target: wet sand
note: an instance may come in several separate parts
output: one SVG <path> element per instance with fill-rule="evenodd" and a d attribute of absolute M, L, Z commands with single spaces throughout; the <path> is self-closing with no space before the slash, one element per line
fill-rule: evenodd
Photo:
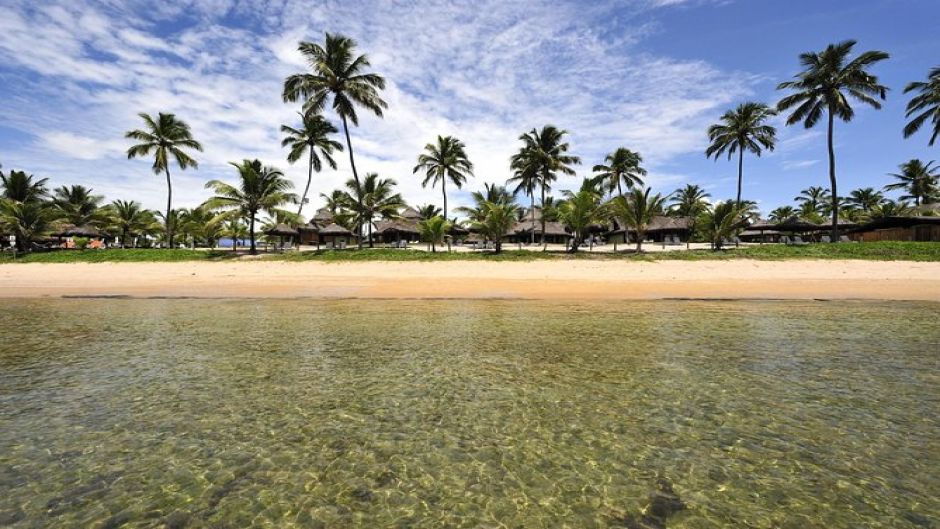
<path fill-rule="evenodd" d="M 71 297 L 75 296 L 243 298 L 409 298 L 432 299 L 461 298 L 554 299 L 859 299 L 940 301 L 940 263 L 853 261 L 733 261 L 670 261 L 648 262 L 605 261 L 461 262 L 414 262 L 316 263 L 256 261 L 226 262 L 52 264 L 13 264 L 0 267 L 0 297 Z"/>

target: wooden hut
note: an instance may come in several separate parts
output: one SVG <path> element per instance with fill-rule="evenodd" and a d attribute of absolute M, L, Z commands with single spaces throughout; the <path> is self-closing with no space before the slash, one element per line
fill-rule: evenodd
<path fill-rule="evenodd" d="M 916 217 L 889 217 L 874 219 L 867 223 L 849 230 L 849 236 L 854 240 L 865 242 L 884 241 L 907 241 L 930 242 L 940 242 L 940 217 L 930 216 L 920 216 Z"/>
<path fill-rule="evenodd" d="M 681 241 L 687 241 L 691 234 L 692 219 L 688 217 L 673 217 L 662 215 L 657 215 L 652 218 L 645 232 L 645 239 L 662 243 L 676 237 Z M 631 228 L 625 228 L 625 223 L 621 220 L 615 218 L 614 229 L 607 232 L 607 242 L 620 244 L 634 242 L 636 238 L 636 231 Z"/>
<path fill-rule="evenodd" d="M 340 247 L 356 242 L 356 236 L 348 229 L 335 223 L 332 223 L 317 231 L 321 243 L 329 247 Z"/>
<path fill-rule="evenodd" d="M 300 233 L 299 230 L 282 223 L 280 223 L 275 226 L 265 231 L 264 234 L 271 237 L 280 237 L 280 248 L 288 247 L 292 247 L 299 238 Z"/>

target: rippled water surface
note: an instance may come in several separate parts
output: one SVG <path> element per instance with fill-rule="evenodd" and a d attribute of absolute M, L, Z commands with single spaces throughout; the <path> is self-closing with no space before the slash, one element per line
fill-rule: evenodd
<path fill-rule="evenodd" d="M 3 300 L 0 312 L 0 527 L 312 527 L 482 527 L 486 528 L 593 527 L 929 528 L 940 524 L 940 305 L 845 302 L 702 302 L 562 303 L 487 301 Z"/>

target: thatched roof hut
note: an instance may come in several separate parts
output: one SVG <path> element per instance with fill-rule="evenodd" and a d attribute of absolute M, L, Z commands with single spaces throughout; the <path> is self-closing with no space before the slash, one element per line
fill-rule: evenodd
<path fill-rule="evenodd" d="M 103 238 L 105 235 L 97 229 L 89 225 L 77 226 L 67 224 L 60 227 L 61 228 L 52 234 L 55 237 L 73 237 L 96 238 Z"/>
<path fill-rule="evenodd" d="M 341 236 L 352 237 L 353 233 L 348 229 L 335 223 L 331 223 L 318 231 L 319 235 L 324 236 Z"/>
<path fill-rule="evenodd" d="M 286 237 L 295 237 L 299 236 L 299 230 L 291 227 L 283 223 L 279 223 L 274 227 L 264 232 L 265 235 L 273 236 Z"/>
<path fill-rule="evenodd" d="M 815 231 L 825 227 L 802 217 L 796 216 L 792 216 L 778 223 L 774 227 L 777 231 L 792 232 L 804 232 Z"/>
<path fill-rule="evenodd" d="M 386 242 L 405 240 L 415 240 L 419 238 L 420 230 L 418 224 L 418 220 L 414 220 L 402 218 L 379 221 L 375 223 L 375 228 L 372 236 Z"/>

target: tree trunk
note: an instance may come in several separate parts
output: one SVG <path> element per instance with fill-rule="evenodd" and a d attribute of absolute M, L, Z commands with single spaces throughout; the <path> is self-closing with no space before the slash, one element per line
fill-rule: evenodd
<path fill-rule="evenodd" d="M 255 256 L 257 252 L 256 248 L 255 231 L 255 214 L 253 211 L 250 215 L 249 224 L 250 246 L 250 254 Z"/>
<path fill-rule="evenodd" d="M 645 235 L 645 231 L 640 231 L 639 227 L 637 227 L 636 238 L 637 236 L 636 245 L 636 252 L 639 253 L 642 251 L 642 243 Z"/>
<path fill-rule="evenodd" d="M 736 203 L 739 207 L 741 204 L 742 183 L 743 175 L 743 156 L 744 152 L 743 148 L 739 150 L 739 156 L 738 173 L 737 188 Z"/>
<path fill-rule="evenodd" d="M 447 218 L 447 205 L 446 182 L 446 177 L 442 177 L 442 182 L 443 204 L 443 216 L 446 222 Z"/>
<path fill-rule="evenodd" d="M 354 161 L 354 155 L 349 132 L 348 131 L 348 126 L 346 116 L 341 114 L 347 146 L 349 153 L 349 157 L 354 178 L 357 188 L 361 190 L 358 175 Z M 358 238 L 358 248 L 362 248 L 362 236 L 361 223 L 358 230 L 359 237 Z M 361 202 L 359 196 L 356 197 L 360 210 L 361 208 Z"/>
<path fill-rule="evenodd" d="M 623 194 L 621 181 L 622 179 L 618 173 L 617 178 L 617 184 L 618 192 L 621 197 L 623 197 Z"/>
<path fill-rule="evenodd" d="M 541 187 L 541 243 L 543 247 L 544 252 L 547 248 L 547 243 L 545 235 L 546 227 L 545 197 L 545 186 L 544 183 Z"/>
<path fill-rule="evenodd" d="M 371 219 L 368 223 L 368 229 L 367 227 L 369 242 L 369 246 L 370 248 L 374 248 L 374 244 L 372 234 L 372 224 Z"/>
<path fill-rule="evenodd" d="M 310 150 L 308 164 L 308 178 L 305 189 L 299 204 L 298 211 L 297 215 L 300 216 L 310 188 L 312 180 L 313 161 L 314 151 L 313 153 L 314 146 L 309 146 Z"/>
<path fill-rule="evenodd" d="M 126 228 L 122 229 L 121 246 L 122 250 L 126 248 L 126 243 L 127 233 L 128 231 Z"/>
<path fill-rule="evenodd" d="M 534 211 L 534 192 L 530 192 L 530 245 L 534 244 L 535 238 L 535 233 L 534 226 L 535 228 Z"/>
<path fill-rule="evenodd" d="M 573 239 L 567 252 L 573 254 L 577 252 L 579 247 L 581 243 L 581 239 L 580 237 L 576 235 Z"/>
<path fill-rule="evenodd" d="M 168 188 L 166 215 L 165 219 L 166 227 L 167 243 L 169 248 L 173 248 L 173 229 L 171 216 L 172 188 L 170 173 L 167 165 L 165 168 L 166 179 Z"/>
<path fill-rule="evenodd" d="M 835 158 L 833 140 L 834 118 L 833 109 L 832 105 L 829 105 L 828 114 L 828 138 L 829 172 L 831 189 L 832 209 L 831 244 L 839 242 L 838 218 L 839 212 L 837 186 L 835 168 Z"/>

